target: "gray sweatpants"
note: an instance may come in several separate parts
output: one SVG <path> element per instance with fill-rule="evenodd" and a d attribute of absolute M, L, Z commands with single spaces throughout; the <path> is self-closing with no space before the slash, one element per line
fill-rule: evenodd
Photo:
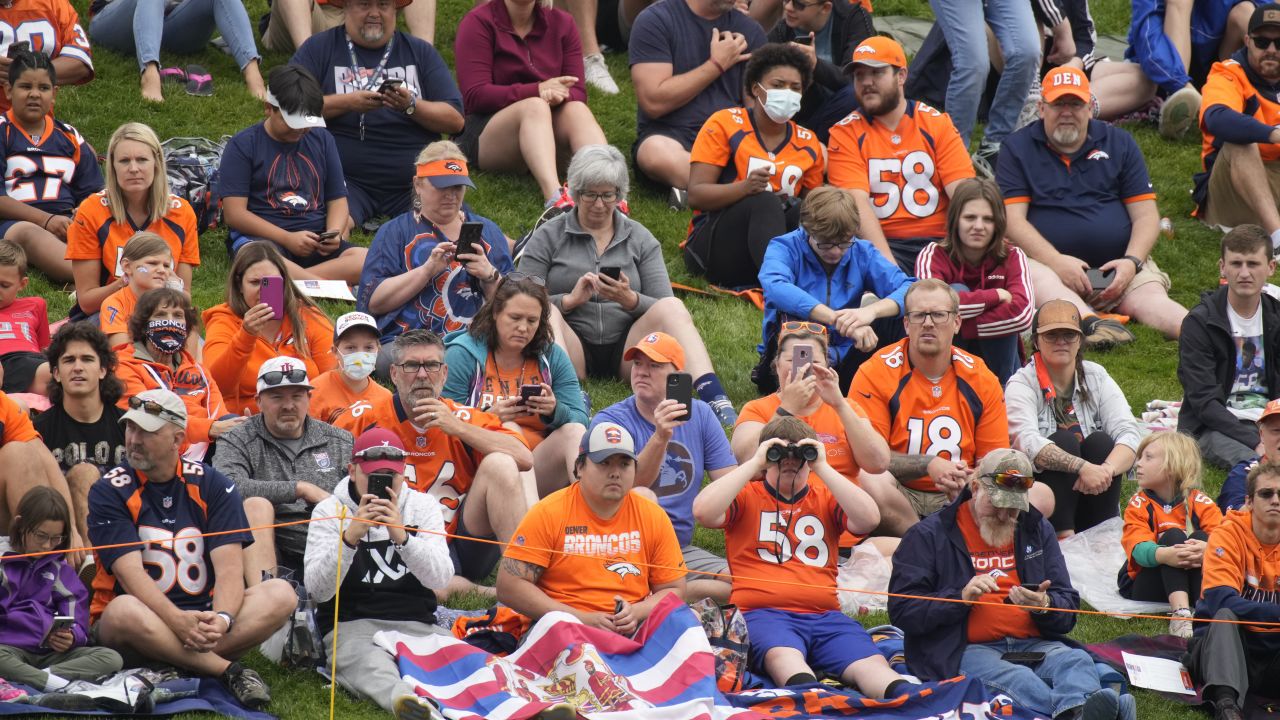
<path fill-rule="evenodd" d="M 388 712 L 392 712 L 395 700 L 400 696 L 414 694 L 411 686 L 403 680 L 394 657 L 374 646 L 373 637 L 379 631 L 397 631 L 410 635 L 424 636 L 433 634 L 452 635 L 440 626 L 411 621 L 359 619 L 339 623 L 336 666 L 338 684 L 353 694 L 372 700 Z M 324 639 L 325 649 L 332 648 L 333 633 L 329 632 Z"/>
<path fill-rule="evenodd" d="M 33 653 L 12 646 L 0 645 L 0 678 L 30 686 L 43 691 L 48 682 L 49 672 L 68 680 L 90 680 L 119 671 L 122 666 L 121 656 L 113 649 L 102 647 L 76 647 L 64 653 L 51 652 L 45 653 Z"/>

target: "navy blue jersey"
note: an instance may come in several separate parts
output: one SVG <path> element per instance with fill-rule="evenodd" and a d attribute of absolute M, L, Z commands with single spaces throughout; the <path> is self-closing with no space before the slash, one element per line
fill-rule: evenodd
<path fill-rule="evenodd" d="M 296 143 L 283 143 L 272 138 L 261 122 L 238 133 L 226 144 L 219 169 L 218 194 L 223 197 L 246 197 L 248 211 L 286 231 L 308 230 L 322 233 L 326 228 L 327 202 L 348 196 L 342 168 L 332 135 L 323 128 L 312 129 Z"/>
<path fill-rule="evenodd" d="M 52 214 L 70 216 L 83 200 L 104 187 L 104 180 L 93 149 L 74 127 L 49 117 L 45 117 L 45 126 L 37 142 L 22 128 L 8 110 L 0 119 L 0 149 L 5 159 L 3 194 L 11 198 Z"/>
<path fill-rule="evenodd" d="M 94 551 L 99 569 L 93 584 L 92 618 L 96 619 L 115 595 L 123 592 L 111 572 L 115 562 L 129 553 L 141 552 L 141 560 L 157 586 L 178 607 L 185 610 L 210 609 L 215 578 L 210 554 L 215 548 L 232 543 L 246 545 L 253 543 L 239 492 L 228 477 L 206 464 L 179 461 L 178 476 L 165 483 L 148 482 L 145 474 L 126 465 L 114 468 L 93 485 L 89 494 L 88 532 L 93 546 L 147 541 L 143 544 Z M 226 534 L 202 538 L 205 533 L 237 530 Z"/>

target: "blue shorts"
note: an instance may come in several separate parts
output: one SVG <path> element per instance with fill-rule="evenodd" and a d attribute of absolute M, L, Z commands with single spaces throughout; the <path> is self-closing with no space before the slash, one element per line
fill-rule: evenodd
<path fill-rule="evenodd" d="M 347 180 L 349 214 L 358 229 L 367 221 L 383 216 L 394 218 L 412 209 L 413 192 L 411 184 L 406 184 L 402 190 L 390 191 L 373 188 L 367 188 L 354 183 L 349 176 Z"/>
<path fill-rule="evenodd" d="M 853 663 L 871 656 L 878 656 L 879 652 L 864 628 L 855 620 L 838 611 L 830 611 L 819 613 L 802 613 L 770 609 L 755 609 L 743 613 L 747 625 L 751 652 L 757 671 L 763 671 L 765 653 L 776 647 L 794 648 L 802 652 L 809 667 L 815 671 L 838 677 Z"/>
<path fill-rule="evenodd" d="M 266 240 L 273 244 L 283 257 L 303 268 L 308 268 L 327 261 L 337 258 L 349 249 L 356 246 L 346 240 L 341 240 L 336 250 L 329 254 L 323 255 L 316 253 L 309 256 L 299 258 L 287 249 L 274 241 Z M 247 244 L 264 239 L 242 234 L 236 231 L 229 231 L 227 243 L 230 257 L 232 257 Z"/>

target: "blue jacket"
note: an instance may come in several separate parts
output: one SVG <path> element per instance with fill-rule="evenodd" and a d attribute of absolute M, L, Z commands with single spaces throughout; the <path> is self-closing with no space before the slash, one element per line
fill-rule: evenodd
<path fill-rule="evenodd" d="M 1256 456 L 1250 459 L 1239 462 L 1229 470 L 1217 498 L 1217 504 L 1224 515 L 1229 510 L 1239 510 L 1243 508 L 1245 499 L 1247 484 L 1247 474 L 1263 459 Z"/>
<path fill-rule="evenodd" d="M 889 592 L 923 597 L 960 598 L 962 589 L 976 573 L 962 534 L 956 522 L 957 512 L 971 496 L 967 487 L 955 502 L 912 527 L 904 536 L 894 556 Z M 970 606 L 960 603 L 891 596 L 888 601 L 890 621 L 905 632 L 905 654 L 910 671 L 925 681 L 937 681 L 958 675 L 963 652 L 967 644 L 967 628 Z M 1038 583 L 1046 579 L 1051 581 L 1048 593 L 1052 607 L 1078 609 L 1080 604 L 1079 593 L 1074 590 L 1053 528 L 1035 508 L 1020 515 L 1014 539 L 1018 577 L 1023 583 Z M 1062 640 L 1074 627 L 1076 614 L 1049 612 L 1031 616 L 1045 640 Z"/>
<path fill-rule="evenodd" d="M 1145 75 L 1166 93 L 1171 94 L 1194 80 L 1198 84 L 1202 82 L 1209 68 L 1217 59 L 1218 48 L 1226 29 L 1228 15 L 1239 0 L 1203 0 L 1194 3 L 1191 16 L 1190 29 L 1192 58 L 1188 59 L 1191 70 L 1190 75 L 1183 70 L 1183 60 L 1173 43 L 1164 33 L 1165 0 L 1132 0 L 1131 25 L 1129 31 L 1125 59 L 1139 64 Z"/>
<path fill-rule="evenodd" d="M 449 369 L 442 396 L 472 407 L 481 407 L 484 377 L 489 351 L 486 343 L 467 331 L 458 331 L 445 336 L 446 350 L 445 361 Z M 551 386 L 557 402 L 551 418 L 542 417 L 548 433 L 565 424 L 576 423 L 586 426 L 590 415 L 585 407 L 577 375 L 565 350 L 553 343 L 538 359 L 542 382 Z"/>
<path fill-rule="evenodd" d="M 908 287 L 915 281 L 881 255 L 870 242 L 858 239 L 829 274 L 810 245 L 808 233 L 801 227 L 789 233 L 773 238 L 768 245 L 759 273 L 765 304 L 762 332 L 763 342 L 757 349 L 761 354 L 784 320 L 809 320 L 813 308 L 821 303 L 835 310 L 858 307 L 864 291 L 870 291 L 882 299 L 892 299 L 899 305 L 899 316 L 904 305 L 903 298 Z M 833 361 L 839 362 L 853 345 L 852 341 L 831 330 L 830 348 Z"/>
<path fill-rule="evenodd" d="M 45 555 L 32 558 L 9 559 L 14 553 L 5 553 L 6 557 L 0 565 L 0 645 L 15 647 L 30 652 L 50 652 L 39 648 L 56 615 L 76 617 L 72 629 L 74 647 L 86 645 L 89 623 L 89 594 L 73 568 L 59 555 Z"/>

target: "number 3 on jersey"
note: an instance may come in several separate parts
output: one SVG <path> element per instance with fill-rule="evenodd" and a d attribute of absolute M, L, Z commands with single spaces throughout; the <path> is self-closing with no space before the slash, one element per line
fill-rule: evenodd
<path fill-rule="evenodd" d="M 891 218 L 901 206 L 912 216 L 920 218 L 930 217 L 938 210 L 939 192 L 934 182 L 935 166 L 933 158 L 925 151 L 913 151 L 900 160 L 896 158 L 877 158 L 868 160 L 869 188 L 872 195 L 872 205 L 877 219 Z"/>
<path fill-rule="evenodd" d="M 758 541 L 772 547 L 771 549 L 757 548 L 758 556 L 764 561 L 779 564 L 787 562 L 793 555 L 793 551 L 788 531 L 795 536 L 797 543 L 794 550 L 794 556 L 807 565 L 818 567 L 826 567 L 828 559 L 828 549 L 824 536 L 824 528 L 820 520 L 812 515 L 804 515 L 793 519 L 789 527 L 779 522 L 779 512 L 763 512 L 760 516 L 760 523 Z"/>
<path fill-rule="evenodd" d="M 938 415 L 927 421 L 918 417 L 911 417 L 906 421 L 909 434 L 907 454 L 914 455 L 922 454 L 940 456 L 946 453 L 946 459 L 954 462 L 963 458 L 960 447 L 962 436 L 961 427 L 955 419 L 947 415 Z"/>

